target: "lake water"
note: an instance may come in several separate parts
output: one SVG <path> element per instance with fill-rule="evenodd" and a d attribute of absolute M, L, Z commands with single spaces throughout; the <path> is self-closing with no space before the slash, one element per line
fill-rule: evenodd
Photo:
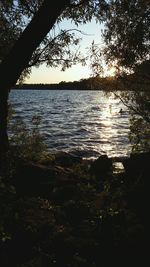
<path fill-rule="evenodd" d="M 128 156 L 131 151 L 131 145 L 128 136 L 130 131 L 129 116 L 127 108 L 123 106 L 123 104 L 111 94 L 107 97 L 103 91 L 93 91 L 43 90 L 12 90 L 10 94 L 9 100 L 16 112 L 14 116 L 15 119 L 22 118 L 31 130 L 32 124 L 32 118 L 35 114 L 41 117 L 40 131 L 46 142 L 50 151 L 54 153 L 58 151 L 64 151 L 73 153 L 73 154 L 88 158 L 97 158 L 99 155 L 106 154 L 110 157 Z M 122 108 L 124 112 L 120 115 L 119 110 Z"/>

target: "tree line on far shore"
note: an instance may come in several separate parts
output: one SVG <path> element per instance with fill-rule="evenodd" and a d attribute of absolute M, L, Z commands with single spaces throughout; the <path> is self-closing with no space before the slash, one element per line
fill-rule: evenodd
<path fill-rule="evenodd" d="M 149 85 L 149 81 L 147 84 L 147 81 L 144 82 L 142 78 L 138 76 L 131 74 L 127 76 L 123 78 L 124 77 L 117 77 L 113 76 L 109 77 L 91 77 L 87 79 L 82 79 L 78 81 L 68 82 L 62 81 L 58 83 L 30 83 L 32 84 L 25 83 L 21 84 L 17 84 L 12 88 L 15 89 L 22 89 L 31 90 L 29 89 L 36 90 L 98 90 L 111 91 L 122 90 L 120 91 L 127 90 L 141 90 L 139 91 L 147 90 Z"/>

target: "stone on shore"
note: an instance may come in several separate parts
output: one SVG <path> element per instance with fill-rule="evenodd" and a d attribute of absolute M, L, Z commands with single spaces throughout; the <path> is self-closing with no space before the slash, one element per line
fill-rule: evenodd
<path fill-rule="evenodd" d="M 107 155 L 103 155 L 101 156 L 93 162 L 92 163 L 90 169 L 90 173 L 94 175 L 98 178 L 99 177 L 101 177 L 101 175 L 108 174 L 112 171 L 112 160 L 110 157 L 109 159 Z"/>
<path fill-rule="evenodd" d="M 60 165 L 58 166 L 68 167 L 72 167 L 76 164 L 82 163 L 82 158 L 80 157 L 74 156 L 66 152 L 60 152 L 56 154 L 55 157 L 55 164 Z"/>

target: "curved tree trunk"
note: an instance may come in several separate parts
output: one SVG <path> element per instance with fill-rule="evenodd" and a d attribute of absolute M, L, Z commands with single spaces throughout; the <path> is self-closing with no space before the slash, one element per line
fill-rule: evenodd
<path fill-rule="evenodd" d="M 7 101 L 8 99 L 8 89 L 4 90 L 1 90 L 0 93 L 0 155 L 1 153 L 3 154 L 6 150 L 7 152 L 8 147 L 8 143 L 7 128 L 7 123 L 8 107 Z"/>
<path fill-rule="evenodd" d="M 43 39 L 53 26 L 59 16 L 65 8 L 70 2 L 69 0 L 58 0 L 52 1 L 48 0 L 44 0 L 44 2 L 20 37 L 13 47 L 10 52 L 0 65 L 0 155 L 7 150 L 8 146 L 7 125 L 7 117 L 8 109 L 7 104 L 8 98 L 8 94 L 11 89 L 16 83 L 22 72 L 26 67 L 31 58 L 32 54 L 39 45 Z"/>

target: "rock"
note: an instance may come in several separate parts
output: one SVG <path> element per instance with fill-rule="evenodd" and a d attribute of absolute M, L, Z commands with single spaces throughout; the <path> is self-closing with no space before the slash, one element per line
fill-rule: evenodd
<path fill-rule="evenodd" d="M 55 156 L 55 164 L 57 164 L 64 167 L 71 167 L 76 164 L 82 163 L 82 158 L 80 157 L 74 156 L 68 153 L 64 152 L 59 152 L 61 153 L 57 153 Z"/>
<path fill-rule="evenodd" d="M 77 176 L 73 169 L 69 168 L 65 168 L 61 166 L 55 166 L 55 170 L 57 171 L 56 176 L 55 182 L 54 184 L 56 188 L 70 186 L 74 186 L 75 184 L 75 187 L 77 183 L 80 178 Z"/>
<path fill-rule="evenodd" d="M 126 174 L 130 176 L 132 175 L 133 176 L 141 175 L 143 176 L 147 175 L 150 171 L 150 152 L 146 152 L 142 153 L 135 153 L 131 154 L 129 158 L 126 159 L 122 162 L 124 166 Z"/>
<path fill-rule="evenodd" d="M 101 175 L 110 173 L 112 170 L 112 160 L 110 157 L 109 159 L 107 155 L 103 155 L 101 156 L 91 164 L 90 171 L 90 173 L 96 176 L 97 177 L 101 176 Z"/>
<path fill-rule="evenodd" d="M 47 167 L 43 165 L 30 163 L 23 163 L 25 164 L 20 164 L 16 170 L 14 177 L 14 181 L 17 193 L 25 194 L 30 195 L 39 195 L 37 194 L 43 195 L 48 194 L 54 183 L 57 175 L 58 175 L 58 171 L 53 167 Z"/>

